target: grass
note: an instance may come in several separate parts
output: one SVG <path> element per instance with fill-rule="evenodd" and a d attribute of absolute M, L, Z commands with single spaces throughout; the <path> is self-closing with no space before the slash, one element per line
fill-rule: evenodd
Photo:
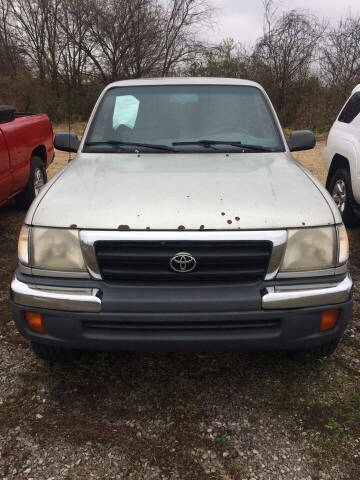
<path fill-rule="evenodd" d="M 230 446 L 230 440 L 227 436 L 223 435 L 215 439 L 215 442 L 221 445 L 222 446 L 226 447 Z"/>

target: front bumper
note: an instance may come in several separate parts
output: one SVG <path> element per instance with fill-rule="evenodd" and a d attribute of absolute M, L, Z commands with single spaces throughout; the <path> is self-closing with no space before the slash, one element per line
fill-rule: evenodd
<path fill-rule="evenodd" d="M 11 283 L 11 291 L 12 299 L 16 304 L 28 307 L 65 311 L 88 312 L 100 312 L 102 308 L 102 294 L 99 288 L 61 287 L 23 283 L 15 275 Z M 279 285 L 265 288 L 262 298 L 262 308 L 267 310 L 280 309 L 288 309 L 319 306 L 329 304 L 337 304 L 345 302 L 349 299 L 353 284 L 350 275 L 346 275 L 342 280 L 334 284 Z"/>
<path fill-rule="evenodd" d="M 99 289 L 93 288 L 80 288 L 48 286 L 43 285 L 29 284 L 22 282 L 14 276 L 11 283 L 11 297 L 16 304 L 28 307 L 42 308 L 54 310 L 84 312 L 100 312 L 102 303 Z"/>
<path fill-rule="evenodd" d="M 299 285 L 279 285 L 267 288 L 265 293 L 262 298 L 262 308 L 267 309 L 297 308 L 319 306 L 326 304 L 336 304 L 344 302 L 348 300 L 352 291 L 353 285 L 350 275 L 346 275 L 344 279 L 335 284 Z"/>
<path fill-rule="evenodd" d="M 39 278 L 30 278 L 17 272 L 11 284 L 11 306 L 16 325 L 21 334 L 32 341 L 71 348 L 99 350 L 125 350 L 150 351 L 256 349 L 299 349 L 321 344 L 341 336 L 351 318 L 352 308 L 352 282 L 349 274 L 335 281 L 311 283 L 304 281 L 302 285 L 267 282 L 226 286 L 186 287 L 166 286 L 113 286 L 100 281 L 62 280 Z M 339 320 L 335 328 L 326 332 L 318 332 L 321 311 L 335 308 L 340 311 Z M 33 333 L 27 326 L 24 317 L 26 311 L 42 313 L 46 334 Z"/>

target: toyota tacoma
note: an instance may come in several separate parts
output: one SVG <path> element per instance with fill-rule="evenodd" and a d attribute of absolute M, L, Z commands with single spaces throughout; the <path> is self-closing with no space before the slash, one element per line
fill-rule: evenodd
<path fill-rule="evenodd" d="M 286 140 L 275 112 L 263 88 L 255 82 L 233 79 L 171 78 L 122 81 L 109 85 L 100 96 L 81 140 L 68 131 L 57 134 L 54 143 L 58 150 L 76 152 L 76 157 L 45 186 L 30 208 L 19 237 L 19 264 L 11 283 L 11 306 L 16 325 L 22 335 L 30 340 L 36 354 L 47 361 L 73 359 L 82 350 L 129 350 L 142 351 L 283 349 L 306 351 L 317 357 L 329 355 L 334 351 L 352 314 L 352 281 L 348 271 L 348 240 L 341 216 L 331 196 L 315 178 L 291 156 L 291 152 L 313 148 L 316 140 L 310 131 L 296 131 Z"/>

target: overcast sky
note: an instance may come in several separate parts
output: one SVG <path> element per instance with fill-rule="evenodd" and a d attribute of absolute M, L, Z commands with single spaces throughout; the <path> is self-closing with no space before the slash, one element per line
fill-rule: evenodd
<path fill-rule="evenodd" d="M 230 37 L 247 45 L 252 45 L 261 34 L 263 25 L 263 6 L 261 0 L 210 0 L 210 2 L 217 10 L 216 18 L 217 24 L 212 31 L 208 31 L 204 32 L 206 39 L 212 42 L 219 41 L 224 38 Z M 336 21 L 351 11 L 354 14 L 360 14 L 360 0 L 281 0 L 279 3 L 279 8 L 284 11 L 294 9 L 306 9 L 311 11 L 317 16 L 321 18 L 325 18 L 332 22 Z"/>

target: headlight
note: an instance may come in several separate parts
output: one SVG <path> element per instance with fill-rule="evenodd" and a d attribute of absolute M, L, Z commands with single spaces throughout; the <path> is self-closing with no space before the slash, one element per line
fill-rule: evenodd
<path fill-rule="evenodd" d="M 280 270 L 282 272 L 289 272 L 319 270 L 336 267 L 338 254 L 337 249 L 337 236 L 335 227 L 305 228 L 288 230 L 288 238 L 286 250 Z"/>
<path fill-rule="evenodd" d="M 79 235 L 78 230 L 52 228 L 34 227 L 31 228 L 24 226 L 21 231 L 19 241 L 19 260 L 21 263 L 37 269 L 73 272 L 86 271 L 79 240 Z M 30 237 L 30 247 L 28 246 L 29 242 Z"/>
<path fill-rule="evenodd" d="M 341 265 L 347 262 L 349 257 L 349 243 L 347 234 L 346 229 L 343 224 L 339 226 L 337 226 L 338 242 L 338 265 Z"/>
<path fill-rule="evenodd" d="M 29 265 L 29 235 L 30 229 L 27 225 L 23 225 L 21 229 L 18 241 L 18 254 L 19 262 L 27 266 Z"/>
<path fill-rule="evenodd" d="M 73 230 L 65 229 L 34 227 L 31 232 L 31 262 L 33 268 L 50 270 L 71 271 L 82 271 L 86 270 L 80 246 L 78 230 Z"/>

